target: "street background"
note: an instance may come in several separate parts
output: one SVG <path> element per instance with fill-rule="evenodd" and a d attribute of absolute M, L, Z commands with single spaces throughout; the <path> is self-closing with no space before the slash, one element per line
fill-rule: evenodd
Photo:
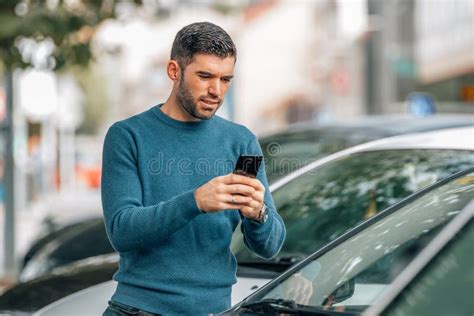
<path fill-rule="evenodd" d="M 172 85 L 165 73 L 173 37 L 179 29 L 192 22 L 209 21 L 222 26 L 234 38 L 238 51 L 235 75 L 231 88 L 218 115 L 247 126 L 259 136 L 268 135 L 298 122 L 311 121 L 318 123 L 352 119 L 373 114 L 406 114 L 422 116 L 434 113 L 474 113 L 474 2 L 467 0 L 286 0 L 181 1 L 161 0 L 123 1 L 83 1 L 82 0 L 0 1 L 0 123 L 0 182 L 0 287 L 15 283 L 18 273 L 18 261 L 34 239 L 51 225 L 100 213 L 100 174 L 103 137 L 111 124 L 165 101 Z"/>

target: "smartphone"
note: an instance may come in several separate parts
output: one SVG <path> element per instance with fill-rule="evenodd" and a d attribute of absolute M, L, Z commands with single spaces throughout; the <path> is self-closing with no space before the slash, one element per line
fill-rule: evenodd
<path fill-rule="evenodd" d="M 263 158 L 262 156 L 240 155 L 238 159 L 234 170 L 233 173 L 236 174 L 247 176 L 252 178 L 256 178 L 261 162 Z"/>

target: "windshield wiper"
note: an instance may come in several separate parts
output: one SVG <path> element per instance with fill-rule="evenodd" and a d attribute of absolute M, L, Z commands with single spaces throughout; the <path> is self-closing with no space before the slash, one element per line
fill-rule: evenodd
<path fill-rule="evenodd" d="M 293 312 L 298 309 L 298 305 L 294 300 L 274 299 L 267 299 L 252 303 L 248 303 L 241 306 L 242 312 L 268 313 L 269 312 Z"/>
<path fill-rule="evenodd" d="M 325 316 L 336 315 L 340 316 L 342 315 L 353 316 L 358 315 L 358 313 L 343 311 L 325 310 L 318 306 L 310 306 L 298 304 L 293 300 L 277 299 L 267 299 L 256 302 L 248 303 L 241 306 L 237 311 L 240 315 L 241 312 L 247 312 L 259 314 L 272 314 L 276 312 L 281 312 L 289 314 L 298 315 L 304 315 Z"/>
<path fill-rule="evenodd" d="M 293 264 L 298 262 L 304 259 L 306 257 L 302 256 L 286 256 L 284 257 L 279 257 L 275 258 L 275 261 L 280 263 L 282 264 L 286 264 L 293 265 Z"/>
<path fill-rule="evenodd" d="M 248 268 L 265 271 L 272 273 L 281 273 L 285 271 L 293 265 L 301 260 L 301 257 L 298 257 L 286 257 L 276 258 L 269 260 L 260 259 L 242 260 L 238 260 L 238 268 L 241 273 L 249 273 L 244 270 Z"/>
<path fill-rule="evenodd" d="M 268 260 L 257 258 L 259 259 L 243 260 L 239 260 L 238 258 L 238 262 L 239 264 L 248 265 L 256 264 L 265 265 L 277 265 L 290 266 L 304 259 L 304 257 L 300 256 L 288 256 L 286 257 L 279 257 L 272 259 Z"/>

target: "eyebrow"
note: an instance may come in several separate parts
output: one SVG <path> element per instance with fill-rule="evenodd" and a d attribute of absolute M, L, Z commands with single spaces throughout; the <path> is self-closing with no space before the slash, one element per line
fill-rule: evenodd
<path fill-rule="evenodd" d="M 204 71 L 196 71 L 196 74 L 201 75 L 209 76 L 211 77 L 215 77 L 215 75 L 211 73 Z M 223 78 L 227 79 L 231 79 L 235 76 L 231 75 L 227 75 L 229 76 L 223 76 Z"/>

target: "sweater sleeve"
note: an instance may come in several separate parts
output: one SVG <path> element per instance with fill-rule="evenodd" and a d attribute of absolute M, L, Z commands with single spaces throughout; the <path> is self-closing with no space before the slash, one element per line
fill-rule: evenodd
<path fill-rule="evenodd" d="M 142 202 L 142 184 L 138 173 L 137 154 L 136 145 L 132 136 L 126 129 L 115 123 L 108 131 L 104 141 L 102 169 L 101 192 L 103 210 L 106 230 L 113 247 L 119 252 L 124 252 L 153 247 L 162 242 L 168 237 L 185 225 L 191 220 L 201 213 L 197 206 L 194 195 L 194 189 L 184 192 L 166 201 L 162 201 L 154 205 L 144 206 Z"/>
<path fill-rule="evenodd" d="M 280 250 L 286 237 L 286 231 L 283 220 L 277 211 L 272 197 L 270 192 L 265 169 L 265 162 L 263 158 L 256 178 L 265 186 L 264 202 L 268 209 L 268 220 L 262 224 L 242 217 L 242 222 L 241 229 L 243 234 L 244 242 L 247 248 L 265 259 L 270 259 L 276 256 Z M 263 156 L 261 148 L 256 137 L 253 134 L 253 138 L 245 154 L 254 155 L 261 155 Z"/>

